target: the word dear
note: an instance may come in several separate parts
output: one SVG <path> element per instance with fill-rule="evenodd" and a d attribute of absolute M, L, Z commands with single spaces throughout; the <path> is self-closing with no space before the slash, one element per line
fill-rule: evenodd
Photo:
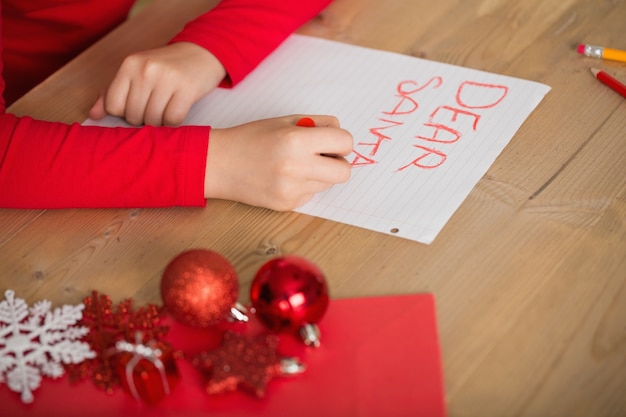
<path fill-rule="evenodd" d="M 442 97 L 439 102 L 450 103 L 438 105 L 431 111 L 426 122 L 420 124 L 410 143 L 410 162 L 404 162 L 394 171 L 402 171 L 412 167 L 424 169 L 433 169 L 442 165 L 447 159 L 450 145 L 463 139 L 471 131 L 475 132 L 485 123 L 479 123 L 484 112 L 499 105 L 507 95 L 509 88 L 503 85 L 488 84 L 471 81 L 464 81 L 457 87 L 454 99 Z M 391 142 L 403 139 L 395 137 L 400 127 L 415 120 L 416 115 L 423 114 L 424 110 L 419 113 L 421 96 L 430 90 L 437 90 L 445 83 L 442 77 L 436 76 L 421 85 L 412 80 L 401 81 L 397 86 L 395 95 L 398 99 L 393 107 L 386 111 L 382 111 L 376 126 L 369 128 L 369 134 L 367 138 L 359 142 L 353 151 L 351 163 L 353 167 L 365 166 L 377 163 L 381 149 Z"/>

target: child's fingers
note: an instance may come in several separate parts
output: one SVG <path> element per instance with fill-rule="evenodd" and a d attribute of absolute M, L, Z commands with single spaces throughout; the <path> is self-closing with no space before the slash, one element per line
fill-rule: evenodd
<path fill-rule="evenodd" d="M 189 95 L 179 91 L 180 92 L 174 92 L 168 102 L 166 107 L 163 112 L 163 124 L 167 126 L 177 126 L 183 123 L 194 102 L 189 97 Z"/>
<path fill-rule="evenodd" d="M 103 118 L 107 115 L 107 113 L 104 106 L 104 96 L 101 94 L 93 105 L 89 112 L 89 117 L 94 120 L 99 120 Z"/>
<path fill-rule="evenodd" d="M 306 133 L 308 137 L 305 143 L 309 152 L 316 154 L 321 154 L 329 156 L 347 156 L 353 151 L 353 137 L 348 131 L 339 128 L 317 127 Z"/>

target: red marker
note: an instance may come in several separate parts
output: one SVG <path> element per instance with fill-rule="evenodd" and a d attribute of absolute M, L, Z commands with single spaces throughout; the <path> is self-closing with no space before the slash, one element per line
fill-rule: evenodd
<path fill-rule="evenodd" d="M 308 117 L 303 117 L 297 121 L 296 126 L 305 127 L 315 127 L 316 125 L 314 120 Z"/>
<path fill-rule="evenodd" d="M 619 94 L 626 98 L 626 85 L 622 84 L 622 83 L 605 72 L 595 68 L 591 68 L 590 70 L 599 81 L 606 85 Z"/>

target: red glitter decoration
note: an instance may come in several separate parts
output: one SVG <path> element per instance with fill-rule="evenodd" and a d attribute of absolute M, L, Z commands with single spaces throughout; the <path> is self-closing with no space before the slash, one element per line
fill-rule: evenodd
<path fill-rule="evenodd" d="M 161 293 L 164 304 L 168 311 L 176 319 L 185 324 L 198 327 L 207 327 L 218 323 L 227 318 L 237 299 L 238 291 L 238 280 L 236 272 L 228 260 L 221 255 L 213 251 L 204 249 L 194 249 L 182 253 L 171 260 L 164 271 L 161 283 Z"/>
<path fill-rule="evenodd" d="M 109 296 L 93 291 L 92 295 L 83 300 L 84 307 L 82 320 L 78 324 L 88 327 L 91 331 L 83 338 L 97 354 L 95 358 L 86 360 L 78 364 L 72 364 L 64 365 L 71 382 L 75 382 L 89 377 L 97 387 L 104 390 L 108 393 L 113 393 L 115 387 L 121 386 L 121 382 L 115 370 L 114 361 L 111 354 L 115 349 L 115 343 L 121 340 L 135 341 L 137 333 L 141 332 L 143 344 L 149 341 L 160 341 L 168 331 L 169 327 L 159 324 L 163 314 L 163 308 L 150 304 L 135 310 L 132 305 L 132 299 L 127 299 L 114 306 Z"/>
<path fill-rule="evenodd" d="M 276 351 L 279 341 L 278 336 L 265 334 L 254 336 L 245 336 L 228 330 L 224 335 L 223 343 L 220 349 L 208 352 L 202 352 L 192 358 L 192 364 L 209 378 L 205 388 L 207 393 L 212 394 L 230 392 L 240 388 L 259 397 L 264 397 L 267 383 L 273 378 L 283 374 L 280 358 Z"/>
<path fill-rule="evenodd" d="M 288 255 L 281 257 L 275 258 L 263 264 L 256 274 L 251 286 L 250 297 L 257 317 L 273 331 L 297 331 L 304 325 L 317 323 L 324 315 L 329 303 L 328 289 L 324 275 L 318 267 L 307 259 L 293 255 Z"/>

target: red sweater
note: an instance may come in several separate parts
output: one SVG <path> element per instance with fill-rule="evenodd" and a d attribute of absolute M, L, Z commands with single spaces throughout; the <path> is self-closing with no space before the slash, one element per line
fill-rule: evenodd
<path fill-rule="evenodd" d="M 204 205 L 204 175 L 210 128 L 206 126 L 119 128 L 108 128 L 39 121 L 28 117 L 19 118 L 5 112 L 6 100 L 0 94 L 0 207 L 25 208 L 98 207 L 150 207 Z M 0 44 L 3 48 L 0 69 L 6 78 L 0 77 L 0 92 L 5 91 L 5 85 L 20 85 L 20 80 L 40 78 L 57 68 L 124 19 L 134 0 L 0 0 Z M 290 34 L 329 4 L 331 0 L 224 0 L 212 10 L 191 22 L 171 41 L 191 41 L 209 50 L 222 62 L 228 73 L 228 83 L 235 84 L 240 81 Z M 19 89 L 6 89 L 14 95 Z"/>

